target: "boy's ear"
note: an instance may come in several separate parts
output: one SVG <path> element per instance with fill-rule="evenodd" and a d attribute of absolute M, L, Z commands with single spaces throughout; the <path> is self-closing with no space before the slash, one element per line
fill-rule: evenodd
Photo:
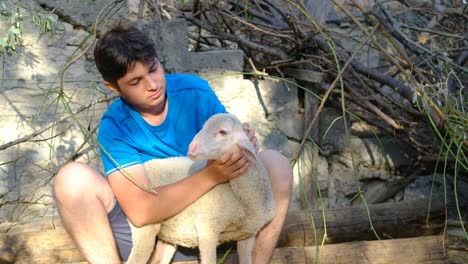
<path fill-rule="evenodd" d="M 118 87 L 117 87 L 113 84 L 107 81 L 104 81 L 103 84 L 108 88 L 115 93 L 115 94 L 120 95 L 120 91 L 119 91 Z"/>

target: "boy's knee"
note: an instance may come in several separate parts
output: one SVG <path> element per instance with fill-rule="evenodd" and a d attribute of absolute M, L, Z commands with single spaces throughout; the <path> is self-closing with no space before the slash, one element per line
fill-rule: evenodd
<path fill-rule="evenodd" d="M 101 204 L 108 213 L 113 208 L 115 199 L 109 184 L 102 174 L 90 166 L 86 164 L 78 162 L 72 162 L 63 166 L 57 173 L 54 184 L 54 198 L 58 208 L 70 208 L 95 206 L 97 204 Z"/>
<path fill-rule="evenodd" d="M 284 155 L 279 152 L 275 150 L 266 150 L 259 153 L 269 174 L 272 185 L 276 188 L 281 190 L 281 192 L 289 193 L 292 187 L 293 179 L 293 171 L 290 163 L 288 159 Z"/>
<path fill-rule="evenodd" d="M 67 164 L 60 168 L 55 177 L 54 186 L 54 195 L 56 199 L 72 198 L 83 195 L 87 191 L 91 193 L 93 184 L 97 181 L 96 174 L 99 173 L 89 166 L 83 163 L 77 162 L 72 162 Z"/>

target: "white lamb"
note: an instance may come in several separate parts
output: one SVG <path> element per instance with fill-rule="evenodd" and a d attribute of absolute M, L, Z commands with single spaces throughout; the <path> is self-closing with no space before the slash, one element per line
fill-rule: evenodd
<path fill-rule="evenodd" d="M 204 167 L 207 159 L 216 159 L 233 147 L 237 145 L 250 162 L 250 166 L 246 174 L 223 184 L 218 185 L 208 192 L 195 202 L 178 214 L 158 224 L 144 226 L 138 229 L 130 223 L 132 230 L 133 247 L 127 263 L 146 263 L 150 257 L 154 247 L 156 235 L 158 238 L 157 255 L 152 259 L 152 263 L 170 263 L 176 248 L 171 245 L 179 245 L 192 248 L 199 246 L 201 263 L 206 264 L 216 263 L 216 246 L 227 241 L 238 241 L 238 253 L 240 263 L 251 264 L 252 252 L 256 235 L 261 228 L 272 219 L 275 213 L 275 205 L 268 175 L 253 146 L 242 127 L 241 122 L 232 114 L 217 114 L 212 117 L 204 124 L 203 128 L 195 137 L 189 146 L 189 155 L 191 159 L 184 157 L 178 157 L 152 160 L 144 164 L 148 176 L 152 186 L 164 185 L 177 181 L 190 175 Z"/>

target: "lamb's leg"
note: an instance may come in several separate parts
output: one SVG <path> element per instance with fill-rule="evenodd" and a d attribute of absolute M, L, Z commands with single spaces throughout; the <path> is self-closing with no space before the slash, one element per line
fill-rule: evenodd
<path fill-rule="evenodd" d="M 219 223 L 210 219 L 204 217 L 207 216 L 203 213 L 200 213 L 194 220 L 195 229 L 198 241 L 198 248 L 200 251 L 200 264 L 211 264 L 216 263 L 216 246 L 218 245 L 219 233 L 217 229 L 219 227 Z"/>
<path fill-rule="evenodd" d="M 214 238 L 210 237 L 200 238 L 199 244 L 200 256 L 200 264 L 208 264 L 217 263 L 216 260 L 216 249 L 218 237 L 216 235 Z"/>
<path fill-rule="evenodd" d="M 237 243 L 237 249 L 238 253 L 239 261 L 240 264 L 251 264 L 252 262 L 252 253 L 255 242 L 255 236 L 252 236 L 244 240 L 239 240 Z"/>
<path fill-rule="evenodd" d="M 130 226 L 132 230 L 132 249 L 126 264 L 135 264 L 146 263 L 150 257 L 154 249 L 157 234 L 159 233 L 160 228 L 160 224 L 148 225 L 138 228 L 134 226 L 129 222 Z"/>
<path fill-rule="evenodd" d="M 169 264 L 171 261 L 176 251 L 177 246 L 176 245 L 164 242 L 165 241 L 158 240 L 155 252 L 154 253 L 152 258 L 149 263 L 152 264 Z"/>

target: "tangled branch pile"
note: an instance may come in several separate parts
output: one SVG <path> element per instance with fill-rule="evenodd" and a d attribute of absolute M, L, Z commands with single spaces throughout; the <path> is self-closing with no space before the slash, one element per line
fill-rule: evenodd
<path fill-rule="evenodd" d="M 363 122 L 400 140 L 417 151 L 420 161 L 424 163 L 432 163 L 437 160 L 447 160 L 449 167 L 467 172 L 468 168 L 466 156 L 468 147 L 467 128 L 468 123 L 466 86 L 468 81 L 468 39 L 467 28 L 468 20 L 467 5 L 460 0 L 442 1 L 409 0 L 391 1 L 347 1 L 237 0 L 233 1 L 194 1 L 190 12 L 179 13 L 198 28 L 200 34 L 192 35 L 195 50 L 219 48 L 235 45 L 244 51 L 252 72 L 259 73 L 257 69 L 264 69 L 267 74 L 289 78 L 294 69 L 309 72 L 320 72 L 325 75 L 320 85 L 312 85 L 303 79 L 297 81 L 321 97 L 322 104 L 342 108 L 344 119 Z M 334 18 L 328 17 L 326 23 L 313 19 L 333 9 Z"/>

